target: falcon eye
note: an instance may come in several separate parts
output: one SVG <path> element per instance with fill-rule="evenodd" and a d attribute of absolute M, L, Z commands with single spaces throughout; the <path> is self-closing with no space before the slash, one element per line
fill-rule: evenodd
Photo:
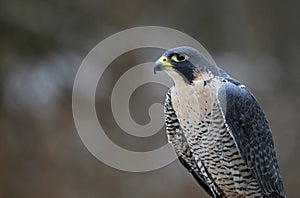
<path fill-rule="evenodd" d="M 176 62 L 182 62 L 186 60 L 187 58 L 187 56 L 183 54 L 174 54 L 173 56 L 172 54 L 171 60 L 175 61 Z"/>

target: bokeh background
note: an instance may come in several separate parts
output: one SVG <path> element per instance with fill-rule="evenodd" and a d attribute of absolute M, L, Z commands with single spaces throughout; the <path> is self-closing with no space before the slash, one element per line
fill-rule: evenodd
<path fill-rule="evenodd" d="M 208 197 L 177 160 L 160 170 L 142 173 L 132 173 L 120 171 L 107 166 L 92 156 L 82 143 L 77 133 L 73 120 L 71 102 L 72 87 L 76 72 L 86 54 L 100 41 L 117 32 L 134 26 L 156 25 L 174 28 L 193 36 L 211 53 L 217 63 L 234 77 L 245 83 L 256 96 L 263 107 L 271 124 L 277 148 L 278 158 L 288 197 L 297 197 L 300 184 L 299 158 L 300 140 L 299 126 L 300 74 L 300 22 L 299 1 L 293 0 L 282 1 L 276 0 L 225 0 L 196 1 L 188 0 L 159 1 L 155 0 L 150 1 L 136 0 L 131 1 L 111 0 L 68 0 L 64 1 L 54 0 L 39 1 L 35 0 L 0 0 L 0 166 L 0 197 L 9 198 L 19 197 L 80 198 L 84 197 L 95 198 L 141 198 L 163 197 L 168 198 L 193 197 Z M 148 139 L 129 137 L 118 127 L 112 117 L 110 107 L 110 92 L 117 79 L 128 69 L 139 63 L 156 59 L 161 51 L 153 49 L 145 49 L 124 54 L 111 65 L 98 85 L 96 104 L 99 120 L 112 140 L 121 146 L 133 150 L 150 150 L 166 143 L 163 129 L 156 135 Z M 134 92 L 129 106 L 133 117 L 137 123 L 145 124 L 150 120 L 147 113 L 149 105 L 156 101 L 163 101 L 165 88 L 158 85 L 144 85 Z"/>

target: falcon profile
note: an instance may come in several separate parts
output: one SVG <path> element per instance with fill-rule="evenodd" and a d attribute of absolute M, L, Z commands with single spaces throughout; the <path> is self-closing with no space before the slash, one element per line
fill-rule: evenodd
<path fill-rule="evenodd" d="M 270 128 L 265 115 L 258 102 L 248 89 L 238 81 L 232 78 L 220 68 L 211 64 L 200 52 L 190 47 L 178 47 L 166 51 L 155 63 L 154 72 L 165 71 L 173 80 L 174 84 L 167 93 L 164 108 L 165 123 L 168 140 L 173 146 L 179 160 L 190 172 L 197 181 L 211 197 L 263 197 L 267 198 L 286 197 L 281 176 L 279 170 L 274 143 Z"/>

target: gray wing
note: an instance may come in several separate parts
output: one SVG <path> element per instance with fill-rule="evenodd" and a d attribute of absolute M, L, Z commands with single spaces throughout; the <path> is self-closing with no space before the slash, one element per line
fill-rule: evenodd
<path fill-rule="evenodd" d="M 224 85 L 220 89 L 218 95 L 222 110 L 225 116 L 227 124 L 233 137 L 238 150 L 246 164 L 253 172 L 260 185 L 265 196 L 276 197 L 286 197 L 277 161 L 274 143 L 269 125 L 264 113 L 254 97 L 245 87 L 236 85 L 230 82 L 224 82 Z"/>
<path fill-rule="evenodd" d="M 166 98 L 164 106 L 164 111 L 166 127 L 166 130 L 169 142 L 172 143 L 179 160 L 183 165 L 193 176 L 197 181 L 210 196 L 213 196 L 218 193 L 212 191 L 206 181 L 197 164 L 189 147 L 186 139 L 181 128 L 180 129 L 180 124 L 178 120 L 172 105 L 171 98 L 171 90 L 169 90 L 166 96 Z"/>

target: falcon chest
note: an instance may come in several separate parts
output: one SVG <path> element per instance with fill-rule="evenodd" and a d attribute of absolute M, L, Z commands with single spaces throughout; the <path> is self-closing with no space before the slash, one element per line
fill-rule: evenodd
<path fill-rule="evenodd" d="M 172 88 L 171 93 L 172 104 L 177 116 L 184 134 L 195 159 L 199 159 L 206 168 L 208 173 L 211 178 L 218 186 L 222 190 L 226 196 L 231 196 L 238 197 L 245 194 L 242 191 L 244 183 L 243 182 L 243 172 L 246 168 L 235 146 L 233 139 L 227 129 L 223 115 L 218 102 L 218 90 L 222 83 L 220 79 L 216 78 L 212 78 L 206 81 L 202 80 L 195 81 L 190 85 L 185 83 L 177 84 Z"/>

